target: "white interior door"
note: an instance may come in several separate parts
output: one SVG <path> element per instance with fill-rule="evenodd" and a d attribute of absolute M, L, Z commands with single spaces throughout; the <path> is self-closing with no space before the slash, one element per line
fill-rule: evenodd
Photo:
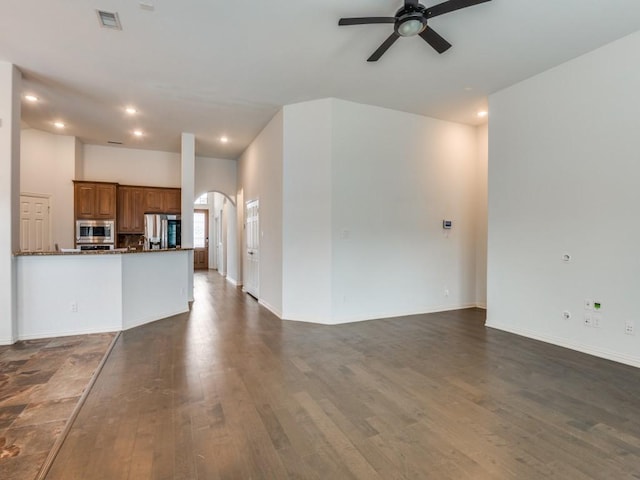
<path fill-rule="evenodd" d="M 50 239 L 50 211 L 49 198 L 45 196 L 32 195 L 26 194 L 20 196 L 20 247 L 21 251 L 40 252 L 51 250 Z"/>
<path fill-rule="evenodd" d="M 245 217 L 245 226 L 246 248 L 244 266 L 244 290 L 258 299 L 259 293 L 259 226 L 259 204 L 257 200 L 246 202 Z"/>

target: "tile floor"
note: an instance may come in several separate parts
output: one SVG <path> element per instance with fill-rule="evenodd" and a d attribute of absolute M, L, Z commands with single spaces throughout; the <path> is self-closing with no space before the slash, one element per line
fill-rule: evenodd
<path fill-rule="evenodd" d="M 31 480 L 35 478 L 46 459 L 58 436 L 62 433 L 69 418 L 114 338 L 115 333 L 98 334 L 25 341 L 9 346 L 0 346 L 0 477 L 4 480 Z"/>

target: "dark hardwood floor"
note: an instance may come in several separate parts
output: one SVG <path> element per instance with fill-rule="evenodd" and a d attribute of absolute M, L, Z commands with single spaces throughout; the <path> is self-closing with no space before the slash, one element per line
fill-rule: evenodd
<path fill-rule="evenodd" d="M 640 370 L 483 327 L 484 312 L 476 309 L 333 326 L 323 326 L 281 321 L 212 272 L 196 274 L 196 299 L 191 312 L 122 333 L 46 479 L 354 479 L 572 479 L 640 479 Z"/>

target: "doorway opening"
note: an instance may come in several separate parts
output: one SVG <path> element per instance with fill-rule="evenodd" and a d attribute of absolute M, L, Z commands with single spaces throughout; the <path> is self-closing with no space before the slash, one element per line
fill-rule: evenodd
<path fill-rule="evenodd" d="M 194 265 L 194 269 L 199 270 L 205 270 L 209 268 L 209 246 L 208 210 L 200 209 L 195 209 L 194 212 Z"/>
<path fill-rule="evenodd" d="M 210 191 L 199 196 L 194 203 L 194 269 L 214 269 L 234 285 L 240 285 L 238 273 L 240 262 L 238 255 L 238 249 L 237 212 L 235 203 L 231 197 L 216 191 Z M 207 265 L 205 268 L 203 256 L 206 256 Z"/>

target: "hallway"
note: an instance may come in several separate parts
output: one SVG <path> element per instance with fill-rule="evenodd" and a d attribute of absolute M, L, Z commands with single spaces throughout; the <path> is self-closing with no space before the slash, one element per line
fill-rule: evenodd
<path fill-rule="evenodd" d="M 640 479 L 640 370 L 483 327 L 485 311 L 474 309 L 333 326 L 325 326 L 281 321 L 214 272 L 200 272 L 195 275 L 195 301 L 191 312 L 122 333 L 46 478 L 50 480 L 241 479 L 459 479 Z"/>

